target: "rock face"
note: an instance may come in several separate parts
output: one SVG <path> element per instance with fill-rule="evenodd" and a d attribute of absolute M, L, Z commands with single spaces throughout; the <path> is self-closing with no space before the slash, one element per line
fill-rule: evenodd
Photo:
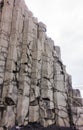
<path fill-rule="evenodd" d="M 70 126 L 75 127 L 75 119 L 72 113 L 75 112 L 75 109 L 79 111 L 82 109 L 81 97 L 80 96 L 79 108 L 78 105 L 74 105 L 74 101 L 76 101 L 72 87 L 71 76 L 66 72 L 65 65 L 62 63 L 60 49 L 59 47 L 54 45 L 54 41 L 46 35 L 46 26 L 42 22 L 38 22 L 37 18 L 33 17 L 32 13 L 26 6 L 24 0 L 0 0 L 0 130 L 4 128 L 10 128 L 15 125 L 21 126 L 22 125 L 27 125 L 28 123 L 35 122 L 39 123 L 45 127 L 54 124 L 61 126 L 69 127 Z M 77 124 L 83 126 L 83 116 L 79 120 Z M 78 111 L 74 116 L 78 115 Z"/>
<path fill-rule="evenodd" d="M 74 123 L 78 129 L 83 130 L 83 99 L 81 98 L 80 91 L 78 89 L 74 89 L 76 90 L 73 90 L 73 94 L 72 103 L 72 107 L 73 119 Z"/>

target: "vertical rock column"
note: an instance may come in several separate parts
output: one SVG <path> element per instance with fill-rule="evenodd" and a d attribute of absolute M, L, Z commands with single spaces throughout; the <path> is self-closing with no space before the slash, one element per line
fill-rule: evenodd
<path fill-rule="evenodd" d="M 31 67 L 30 61 L 31 62 L 29 59 L 30 59 L 30 56 L 27 54 L 30 53 L 28 47 L 28 43 L 29 45 L 28 41 L 29 25 L 29 20 L 32 15 L 32 13 L 29 18 L 29 13 L 28 8 L 25 12 L 24 10 L 23 18 L 24 16 L 23 27 L 22 34 L 23 32 L 22 39 L 22 43 L 21 48 L 22 48 L 20 61 L 18 81 L 18 94 L 17 109 L 16 113 L 17 117 L 16 115 L 17 124 L 20 125 L 24 125 L 24 121 L 28 112 L 29 102 L 29 97 L 30 81 L 30 75 L 29 71 L 31 68 L 30 69 L 28 65 L 30 64 Z"/>
<path fill-rule="evenodd" d="M 18 125 L 24 125 L 28 124 L 29 118 L 29 109 L 30 101 L 29 97 L 30 99 L 31 83 L 31 77 L 32 61 L 32 48 L 34 40 L 35 39 L 37 38 L 37 25 L 36 27 L 34 22 L 36 22 L 36 21 L 32 19 L 34 19 L 33 16 L 32 11 L 31 13 L 28 9 L 27 12 L 25 9 L 25 15 L 24 28 L 23 43 L 22 50 L 21 65 L 19 77 L 19 87 L 18 91 L 19 97 L 18 95 L 17 111 L 17 119 Z M 34 32 L 35 30 L 35 34 Z"/>
<path fill-rule="evenodd" d="M 42 47 L 43 45 L 44 47 L 44 49 L 42 53 L 42 59 L 41 74 L 41 88 L 40 95 L 41 93 L 40 98 L 41 96 L 40 101 L 40 120 L 41 124 L 45 126 L 45 127 L 54 123 L 54 115 L 55 117 L 54 113 L 53 108 L 54 110 L 53 95 L 53 88 L 52 90 L 53 86 L 53 59 L 52 55 L 53 47 L 54 43 L 53 42 L 49 37 L 48 39 L 46 35 L 44 41 L 42 42 L 42 39 L 41 40 L 42 44 L 43 43 Z M 45 31 L 44 27 L 43 29 L 42 27 L 42 31 Z"/>
<path fill-rule="evenodd" d="M 5 101 L 6 109 L 4 112 L 3 117 L 3 125 L 7 126 L 5 127 L 10 127 L 14 125 L 15 124 L 16 108 L 17 100 L 18 96 L 18 92 L 17 87 L 18 87 L 17 82 L 18 70 L 16 69 L 19 69 L 17 64 L 18 59 L 17 50 L 17 45 L 18 47 L 20 35 L 23 35 L 23 31 L 22 33 L 23 28 L 23 24 L 24 16 L 23 18 L 24 12 L 24 5 L 23 0 L 20 0 L 20 3 L 19 0 L 15 0 L 17 1 L 14 1 L 13 8 L 12 18 L 11 29 L 11 33 L 9 41 L 8 51 L 8 55 L 7 57 L 5 73 L 4 80 L 3 91 L 2 96 Z M 9 0 L 9 6 L 11 2 Z M 9 12 L 11 12 L 10 10 Z"/>
<path fill-rule="evenodd" d="M 8 1 L 11 3 L 9 5 L 7 0 L 3 1 L 1 1 L 0 5 L 1 3 L 1 7 L 0 10 L 1 8 L 0 21 L 0 97 L 1 95 L 2 90 L 1 90 L 3 86 L 4 73 L 5 69 L 5 65 L 7 57 L 8 52 L 8 48 L 10 36 L 11 30 L 12 17 L 13 9 L 14 0 L 10 1 L 12 2 Z M 6 12 L 9 12 L 7 16 Z"/>
<path fill-rule="evenodd" d="M 22 17 L 23 13 L 22 15 L 23 11 L 21 14 L 22 5 L 21 7 L 22 2 L 21 4 L 22 1 L 21 0 L 19 4 L 19 0 L 17 0 L 14 4 L 13 14 L 11 26 L 11 33 L 9 42 L 8 53 L 6 64 L 5 74 L 4 79 L 3 94 L 3 98 L 11 98 L 13 104 L 16 104 L 16 99 L 13 99 L 17 96 L 11 94 L 15 94 L 14 91 L 14 89 L 18 89 L 15 87 L 16 81 L 16 76 L 15 78 L 17 71 L 17 59 L 18 61 L 17 56 L 17 47 L 19 43 L 19 40 L 18 40 L 20 36 L 21 32 L 22 34 L 23 24 L 23 19 Z"/>
<path fill-rule="evenodd" d="M 2 97 L 3 90 L 4 76 L 6 64 L 7 57 L 8 53 L 8 49 L 10 41 L 11 28 L 12 20 L 13 10 L 14 0 L 10 1 L 12 0 L 1 0 L 0 3 L 0 98 L 2 99 L 0 99 L 3 105 L 3 95 Z M 2 114 L 5 106 L 3 106 L 1 113 L 0 120 L 0 122 L 2 118 Z M 1 109 L 1 105 L 0 103 L 0 107 Z M 8 15 L 7 13 L 8 11 Z"/>
<path fill-rule="evenodd" d="M 38 24 L 37 22 L 37 36 L 34 40 L 33 42 L 32 55 L 32 64 L 31 79 L 31 83 L 30 96 L 30 100 L 29 115 L 29 122 L 39 122 L 40 120 L 40 112 L 39 105 L 40 107 L 39 103 L 41 94 L 41 77 L 42 79 L 41 75 L 42 77 L 41 73 L 42 69 L 41 71 L 42 65 L 42 53 L 44 49 L 44 45 L 45 35 L 46 27 L 42 24 L 44 23 L 40 23 Z M 33 112 L 33 116 L 32 114 Z"/>
<path fill-rule="evenodd" d="M 74 121 L 73 118 L 72 103 L 73 99 L 72 101 L 73 97 L 72 90 L 72 80 L 71 75 L 70 75 L 66 73 L 65 74 L 65 83 L 66 89 L 66 93 L 67 99 L 66 97 L 67 106 L 67 110 L 69 121 L 69 123 L 71 127 L 75 127 Z"/>
<path fill-rule="evenodd" d="M 54 76 L 55 74 L 54 79 L 55 84 L 54 87 L 54 95 L 56 103 L 56 108 L 55 109 L 57 113 L 56 113 L 58 121 L 57 122 L 58 125 L 63 126 L 69 126 L 69 123 L 67 111 L 67 104 L 66 100 L 67 98 L 65 84 L 65 75 L 63 63 L 62 63 L 60 55 L 60 51 L 59 47 L 55 46 L 56 56 L 55 54 L 54 68 L 55 72 Z"/>
<path fill-rule="evenodd" d="M 81 130 L 83 129 L 83 105 L 81 95 L 79 89 L 73 89 L 72 92 L 73 90 L 72 104 L 72 109 L 73 117 L 73 121 L 76 126 L 76 128 L 80 129 Z"/>

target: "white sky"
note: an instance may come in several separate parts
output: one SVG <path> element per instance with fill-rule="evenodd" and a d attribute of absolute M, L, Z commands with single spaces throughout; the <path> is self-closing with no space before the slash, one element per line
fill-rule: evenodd
<path fill-rule="evenodd" d="M 26 3 L 29 9 L 33 12 L 35 17 L 37 17 L 39 21 L 41 21 L 47 25 L 47 32 L 48 36 L 52 38 L 54 40 L 55 44 L 55 45 L 59 45 L 61 48 L 62 58 L 63 62 L 67 67 L 67 72 L 72 75 L 73 87 L 75 88 L 79 88 L 81 89 L 82 97 L 83 95 L 83 58 L 83 0 L 25 0 Z"/>

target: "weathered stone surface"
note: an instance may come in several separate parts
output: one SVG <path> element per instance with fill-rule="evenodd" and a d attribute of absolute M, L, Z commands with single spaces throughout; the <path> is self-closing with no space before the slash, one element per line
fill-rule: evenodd
<path fill-rule="evenodd" d="M 0 0 L 0 130 L 4 130 L 5 128 L 9 129 L 15 125 L 18 125 L 18 128 L 23 125 L 27 125 L 29 123 L 35 123 L 33 122 L 39 123 L 45 127 L 54 124 L 61 126 L 69 127 L 69 126 L 73 127 L 82 128 L 83 124 L 83 105 L 79 90 L 73 90 L 72 85 L 71 76 L 66 72 L 66 68 L 61 59 L 60 47 L 54 45 L 54 41 L 46 35 L 47 28 L 45 24 L 41 22 L 38 22 L 37 18 L 34 17 L 32 12 L 26 7 L 24 0 Z"/>
<path fill-rule="evenodd" d="M 15 111 L 13 106 L 11 107 L 12 106 L 7 106 L 7 108 L 5 112 L 4 113 L 3 118 L 4 116 L 3 123 L 2 122 L 3 126 L 10 127 L 12 127 L 15 123 L 14 124 L 15 120 Z"/>
<path fill-rule="evenodd" d="M 77 89 L 73 89 L 72 91 L 73 95 L 72 102 L 72 110 L 74 123 L 75 123 L 77 128 L 81 130 L 83 129 L 83 105 L 81 95 L 79 90 Z"/>
<path fill-rule="evenodd" d="M 34 105 L 36 106 L 30 106 L 29 109 L 29 122 L 39 122 L 39 106 L 37 105 L 38 106 Z"/>

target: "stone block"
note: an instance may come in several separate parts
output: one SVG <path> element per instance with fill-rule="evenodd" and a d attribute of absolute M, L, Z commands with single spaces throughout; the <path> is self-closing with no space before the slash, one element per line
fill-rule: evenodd
<path fill-rule="evenodd" d="M 39 120 L 39 106 L 30 106 L 29 109 L 29 122 L 38 122 Z"/>
<path fill-rule="evenodd" d="M 9 126 L 12 127 L 15 125 L 15 114 L 13 110 L 14 108 L 14 106 L 7 106 L 7 110 L 5 111 L 4 112 L 4 117 L 2 121 L 4 123 L 2 123 L 4 127 L 5 125 L 8 129 Z"/>

